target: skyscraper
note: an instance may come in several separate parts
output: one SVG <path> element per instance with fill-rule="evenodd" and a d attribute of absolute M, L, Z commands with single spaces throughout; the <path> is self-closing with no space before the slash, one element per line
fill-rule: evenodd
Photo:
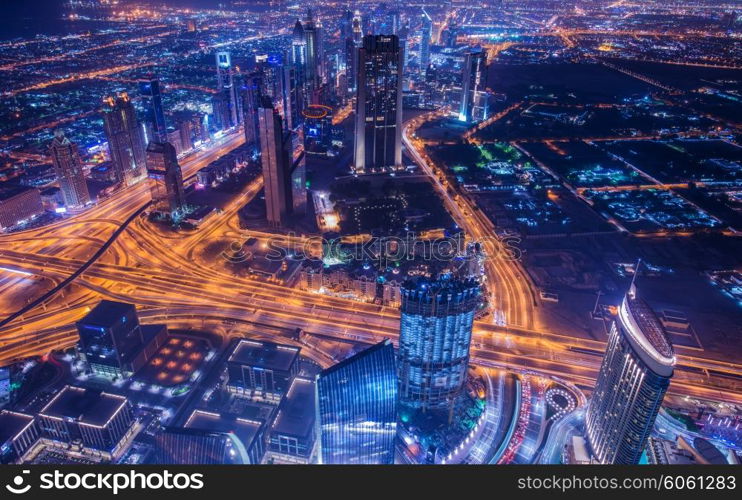
<path fill-rule="evenodd" d="M 59 128 L 55 133 L 49 151 L 66 207 L 71 209 L 83 207 L 91 201 L 85 178 L 82 162 L 80 158 L 77 145 L 69 140 Z"/>
<path fill-rule="evenodd" d="M 351 20 L 351 35 L 345 41 L 346 45 L 345 49 L 346 53 L 346 69 L 348 88 L 350 92 L 355 92 L 357 88 L 359 63 L 358 60 L 358 50 L 362 45 L 363 41 L 362 20 L 360 11 L 356 10 Z"/>
<path fill-rule="evenodd" d="M 486 89 L 487 56 L 485 51 L 480 48 L 476 48 L 471 50 L 466 54 L 463 71 L 461 106 L 460 108 L 459 119 L 466 122 L 479 121 L 485 120 L 488 115 L 488 95 Z"/>
<path fill-rule="evenodd" d="M 307 13 L 307 18 L 303 26 L 303 33 L 306 46 L 306 82 L 309 88 L 310 94 L 314 94 L 321 86 L 323 82 L 324 72 L 324 56 L 321 23 L 315 22 L 311 8 Z"/>
<path fill-rule="evenodd" d="M 244 132 L 246 144 L 253 144 L 257 150 L 260 147 L 258 113 L 261 97 L 262 80 L 259 73 L 254 73 L 247 76 L 245 80 L 245 88 L 242 94 L 243 104 Z"/>
<path fill-rule="evenodd" d="M 105 97 L 103 108 L 104 129 L 108 142 L 109 150 L 117 181 L 125 185 L 129 185 L 138 179 L 145 173 L 146 165 L 145 146 L 143 132 L 136 118 L 136 112 L 132 102 L 127 93 L 121 93 L 115 97 Z"/>
<path fill-rule="evenodd" d="M 675 355 L 662 325 L 651 308 L 637 296 L 636 288 L 633 282 L 618 311 L 618 321 L 612 325 L 605 354 L 586 415 L 586 427 L 588 442 L 595 461 L 604 464 L 638 464 L 672 376 L 675 363 Z"/>
<path fill-rule="evenodd" d="M 234 70 L 232 65 L 230 52 L 222 51 L 216 53 L 216 63 L 218 86 L 218 90 L 222 95 L 228 106 L 229 112 L 228 116 L 230 127 L 239 125 L 241 119 L 240 104 L 237 97 L 238 90 L 234 80 Z"/>
<path fill-rule="evenodd" d="M 432 20 L 426 11 L 423 8 L 422 15 L 422 20 L 420 36 L 420 44 L 419 53 L 420 69 L 422 73 L 425 73 L 430 63 L 430 46 L 432 34 Z"/>
<path fill-rule="evenodd" d="M 148 146 L 146 154 L 147 158 L 147 170 L 150 181 L 150 187 L 153 203 L 153 209 L 171 214 L 179 212 L 185 204 L 185 196 L 181 169 L 177 160 L 177 154 L 173 145 L 167 142 L 161 143 L 152 141 Z"/>
<path fill-rule="evenodd" d="M 393 464 L 397 416 L 396 411 L 398 391 L 395 369 L 395 358 L 393 344 L 387 339 L 321 372 L 317 377 L 316 389 L 317 411 L 317 434 L 320 440 L 319 462 L 323 464 Z"/>
<path fill-rule="evenodd" d="M 439 278 L 435 280 L 419 278 L 405 282 L 401 292 L 402 297 L 399 350 L 400 403 L 410 408 L 426 411 L 430 409 L 451 409 L 466 380 L 474 314 L 479 302 L 480 288 L 476 281 Z"/>
<path fill-rule="evenodd" d="M 274 226 L 280 226 L 286 223 L 287 217 L 291 212 L 291 169 L 292 153 L 290 149 L 291 141 L 283 129 L 281 116 L 274 108 L 268 96 L 262 98 L 261 105 L 258 112 L 261 158 L 264 180 L 264 189 L 266 205 L 266 216 L 270 224 Z"/>
<path fill-rule="evenodd" d="M 368 35 L 363 38 L 363 45 L 358 51 L 358 83 L 356 109 L 354 167 L 357 173 L 374 173 L 398 169 L 402 167 L 401 143 L 402 125 L 402 67 L 403 55 L 395 35 Z"/>
<path fill-rule="evenodd" d="M 162 102 L 159 80 L 155 78 L 151 78 L 148 80 L 139 83 L 140 93 L 147 105 L 148 121 L 150 125 L 151 134 L 145 137 L 145 143 L 165 141 L 167 136 L 167 129 Z"/>

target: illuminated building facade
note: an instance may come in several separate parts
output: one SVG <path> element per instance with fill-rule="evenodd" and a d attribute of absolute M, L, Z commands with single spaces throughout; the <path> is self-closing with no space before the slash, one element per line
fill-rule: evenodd
<path fill-rule="evenodd" d="M 146 170 L 146 160 L 144 139 L 142 129 L 136 118 L 136 111 L 130 98 L 125 92 L 114 97 L 105 97 L 102 112 L 105 132 L 117 182 L 129 185 L 143 176 Z"/>
<path fill-rule="evenodd" d="M 155 78 L 150 79 L 139 83 L 140 94 L 145 102 L 147 110 L 149 126 L 145 129 L 149 131 L 145 138 L 145 143 L 165 141 L 167 136 L 167 127 L 162 100 L 159 80 Z"/>
<path fill-rule="evenodd" d="M 315 381 L 309 379 L 297 377 L 293 381 L 289 390 L 280 403 L 277 414 L 269 431 L 268 446 L 267 453 L 272 463 L 300 464 L 313 462 L 316 448 L 315 401 Z"/>
<path fill-rule="evenodd" d="M 291 166 L 292 156 L 290 135 L 284 132 L 281 115 L 274 108 L 269 98 L 266 96 L 258 109 L 261 160 L 264 178 L 264 186 L 267 220 L 273 227 L 279 227 L 286 224 L 288 216 L 291 212 Z"/>
<path fill-rule="evenodd" d="M 480 289 L 478 282 L 474 280 L 436 279 L 417 278 L 405 282 L 401 291 L 402 302 L 399 344 L 399 363 L 400 403 L 407 407 L 424 411 L 435 409 L 451 409 L 455 398 L 460 394 L 466 379 L 474 315 L 479 303 Z"/>
<path fill-rule="evenodd" d="M 298 347 L 264 341 L 242 339 L 237 341 L 227 362 L 227 390 L 231 393 L 241 397 L 277 404 L 288 391 L 299 371 L 300 351 Z"/>
<path fill-rule="evenodd" d="M 261 420 L 255 420 L 201 410 L 196 410 L 191 413 L 183 428 L 209 433 L 220 433 L 225 437 L 224 446 L 228 460 L 220 463 L 247 464 L 260 464 L 264 454 L 265 422 Z M 215 440 L 207 444 L 211 447 L 211 451 L 218 453 L 221 447 Z M 209 448 L 203 446 L 201 451 L 205 451 Z M 201 460 L 208 459 L 203 454 Z"/>
<path fill-rule="evenodd" d="M 162 143 L 152 142 L 147 146 L 147 169 L 152 197 L 153 209 L 164 213 L 175 214 L 181 211 L 185 204 L 185 196 L 181 169 L 177 159 L 177 154 L 174 146 L 167 142 Z"/>
<path fill-rule="evenodd" d="M 430 52 L 430 47 L 432 35 L 432 20 L 426 11 L 423 9 L 422 13 L 420 37 L 419 53 L 420 69 L 423 74 L 426 72 L 431 61 Z"/>
<path fill-rule="evenodd" d="M 58 129 L 55 133 L 49 151 L 66 207 L 74 209 L 83 207 L 91 201 L 80 156 L 77 145 L 69 140 L 65 135 L 63 131 Z"/>
<path fill-rule="evenodd" d="M 326 155 L 332 145 L 332 108 L 322 105 L 315 104 L 307 106 L 302 112 L 304 127 L 304 150 L 309 154 L 313 154 Z"/>
<path fill-rule="evenodd" d="M 0 464 L 14 463 L 36 442 L 40 435 L 38 427 L 33 416 L 13 411 L 3 410 L 0 413 Z"/>
<path fill-rule="evenodd" d="M 51 399 L 38 414 L 39 426 L 43 437 L 65 444 L 79 442 L 85 447 L 112 454 L 130 432 L 134 419 L 133 409 L 126 397 L 94 390 L 67 385 Z"/>
<path fill-rule="evenodd" d="M 619 307 L 617 321 L 613 323 L 594 391 L 586 415 L 586 428 L 588 441 L 594 461 L 603 464 L 638 464 L 674 371 L 675 355 L 661 323 L 651 308 L 636 295 L 636 288 L 633 284 Z"/>
<path fill-rule="evenodd" d="M 227 117 L 230 122 L 221 124 L 223 128 L 233 127 L 238 125 L 242 119 L 241 106 L 238 97 L 238 89 L 235 83 L 235 76 L 230 53 L 225 51 L 216 52 L 216 63 L 218 87 L 218 91 L 222 96 L 228 108 L 228 112 Z"/>
<path fill-rule="evenodd" d="M 139 322 L 134 304 L 103 300 L 76 324 L 80 339 L 78 346 L 78 350 L 94 373 L 109 376 L 129 376 L 143 366 L 154 351 L 164 341 L 168 330 L 162 325 L 158 328 L 152 328 L 145 333 Z"/>
<path fill-rule="evenodd" d="M 394 347 L 391 342 L 387 339 L 321 372 L 316 378 L 317 422 L 317 434 L 320 440 L 319 453 L 319 462 L 323 464 L 392 464 L 394 460 L 394 444 L 396 433 L 398 388 L 396 376 Z"/>
<path fill-rule="evenodd" d="M 358 84 L 356 108 L 354 170 L 358 173 L 375 173 L 396 170 L 402 168 L 401 140 L 402 128 L 402 65 L 403 57 L 396 35 L 368 35 L 363 38 L 363 45 L 358 51 Z"/>
<path fill-rule="evenodd" d="M 28 221 L 40 214 L 44 212 L 41 195 L 39 189 L 20 185 L 18 186 L 6 186 L 0 187 L 0 231 L 14 226 L 24 221 Z"/>
<path fill-rule="evenodd" d="M 487 67 L 487 58 L 486 51 L 480 48 L 476 48 L 469 51 L 466 55 L 464 65 L 461 102 L 459 117 L 460 121 L 471 122 L 476 122 L 486 120 L 488 116 L 489 95 L 486 89 Z"/>

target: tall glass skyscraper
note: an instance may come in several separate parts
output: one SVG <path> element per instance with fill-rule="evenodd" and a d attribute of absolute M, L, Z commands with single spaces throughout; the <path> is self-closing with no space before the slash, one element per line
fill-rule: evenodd
<path fill-rule="evenodd" d="M 456 397 L 460 392 L 466 379 L 474 314 L 479 302 L 480 287 L 477 281 L 440 278 L 436 280 L 418 278 L 406 282 L 402 288 L 402 298 L 399 346 L 399 365 L 400 403 L 407 407 L 426 411 L 432 409 L 450 409 Z"/>
<path fill-rule="evenodd" d="M 82 208 L 91 201 L 84 173 L 82 161 L 79 154 L 78 146 L 67 138 L 62 130 L 54 131 L 54 136 L 49 151 L 65 204 L 67 208 Z"/>
<path fill-rule="evenodd" d="M 463 75 L 461 104 L 459 118 L 462 121 L 469 122 L 486 120 L 488 113 L 488 95 L 486 90 L 487 68 L 487 54 L 482 48 L 476 48 L 471 50 L 466 54 Z"/>
<path fill-rule="evenodd" d="M 403 55 L 400 49 L 398 39 L 395 35 L 368 35 L 363 38 L 363 45 L 358 50 L 356 119 L 355 128 L 354 170 L 359 173 L 375 173 L 402 168 L 401 142 L 402 134 L 402 76 Z"/>
<path fill-rule="evenodd" d="M 154 142 L 162 142 L 167 140 L 167 129 L 161 95 L 159 80 L 155 78 L 151 78 L 148 80 L 140 82 L 139 86 L 141 95 L 146 103 L 148 118 L 150 125 L 150 132 L 145 139 L 145 143 Z"/>
<path fill-rule="evenodd" d="M 595 389 L 586 414 L 587 437 L 595 461 L 604 464 L 638 464 L 672 376 L 675 362 L 673 349 L 660 322 L 650 307 L 636 296 L 636 289 L 633 284 L 619 307 L 618 320 L 612 326 L 605 355 L 598 376 Z"/>
<path fill-rule="evenodd" d="M 420 36 L 420 45 L 419 52 L 420 72 L 425 73 L 430 63 L 430 48 L 432 33 L 432 20 L 426 11 L 423 8 L 422 15 L 422 20 Z"/>
<path fill-rule="evenodd" d="M 238 88 L 235 84 L 235 71 L 232 65 L 230 53 L 225 51 L 216 52 L 216 62 L 218 86 L 218 91 L 222 94 L 224 99 L 228 104 L 229 114 L 228 112 L 229 126 L 236 126 L 242 121 L 241 104 L 238 99 Z"/>
<path fill-rule="evenodd" d="M 280 227 L 286 223 L 291 212 L 292 195 L 291 197 L 291 164 L 292 156 L 290 135 L 284 131 L 280 114 L 274 107 L 269 97 L 263 96 L 261 104 L 258 110 L 259 135 L 262 167 L 265 185 L 266 218 L 273 227 Z"/>
<path fill-rule="evenodd" d="M 157 142 L 150 142 L 146 151 L 147 172 L 150 182 L 150 190 L 152 195 L 153 209 L 170 214 L 179 213 L 186 203 L 185 193 L 183 183 L 182 171 L 177 159 L 177 155 L 174 146 L 168 142 L 161 143 Z"/>
<path fill-rule="evenodd" d="M 132 102 L 127 93 L 121 93 L 114 97 L 105 97 L 102 110 L 104 125 L 104 129 L 108 142 L 109 151 L 116 175 L 116 180 L 124 185 L 129 185 L 143 176 L 146 170 L 146 159 L 143 132 L 136 118 L 136 113 Z"/>
<path fill-rule="evenodd" d="M 398 388 L 395 367 L 395 358 L 393 344 L 387 339 L 321 372 L 317 377 L 316 392 L 318 416 L 316 420 L 317 434 L 320 438 L 319 462 L 323 464 L 392 464 L 394 457 L 394 442 L 396 433 Z"/>

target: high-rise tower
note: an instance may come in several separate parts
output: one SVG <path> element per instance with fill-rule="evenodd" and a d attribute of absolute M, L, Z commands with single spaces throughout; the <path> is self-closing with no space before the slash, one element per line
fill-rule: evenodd
<path fill-rule="evenodd" d="M 393 344 L 387 339 L 323 371 L 317 376 L 316 385 L 317 416 L 316 420 L 317 432 L 320 442 L 319 462 L 323 464 L 392 464 L 394 457 L 394 441 L 396 433 L 397 417 L 396 411 L 398 391 L 395 369 L 395 358 Z"/>
<path fill-rule="evenodd" d="M 357 93 L 355 135 L 354 170 L 359 173 L 372 173 L 396 170 L 402 167 L 401 141 L 402 133 L 402 70 L 403 54 L 399 47 L 398 38 L 393 35 L 368 35 L 363 38 L 363 45 L 358 51 Z"/>
<path fill-rule="evenodd" d="M 463 71 L 461 106 L 460 108 L 459 119 L 466 122 L 479 121 L 486 120 L 488 116 L 488 94 L 486 89 L 487 67 L 487 56 L 485 51 L 480 48 L 476 48 L 471 50 L 466 54 Z"/>
<path fill-rule="evenodd" d="M 161 142 L 167 140 L 167 128 L 162 101 L 160 85 L 159 80 L 154 77 L 139 83 L 140 93 L 146 103 L 150 133 L 145 138 L 145 144 L 152 142 Z"/>
<path fill-rule="evenodd" d="M 146 160 L 144 139 L 142 129 L 137 120 L 135 109 L 127 93 L 121 93 L 114 97 L 105 97 L 102 111 L 104 123 L 104 130 L 108 141 L 108 145 L 117 181 L 125 185 L 129 185 L 143 176 L 146 170 Z"/>
<path fill-rule="evenodd" d="M 420 36 L 419 58 L 420 64 L 420 69 L 423 74 L 427 71 L 427 69 L 430 64 L 430 48 L 432 33 L 432 20 L 426 11 L 423 8 L 422 15 L 422 20 Z"/>
<path fill-rule="evenodd" d="M 266 216 L 270 224 L 274 226 L 280 226 L 286 223 L 287 217 L 291 212 L 291 168 L 292 154 L 290 137 L 283 129 L 281 116 L 267 97 L 263 97 L 258 113 L 261 158 L 264 180 L 264 189 L 266 205 Z"/>
<path fill-rule="evenodd" d="M 474 314 L 479 303 L 480 287 L 475 280 L 460 280 L 440 278 L 436 280 L 417 278 L 403 284 L 399 346 L 400 403 L 410 408 L 425 410 L 451 409 L 466 380 Z"/>
<path fill-rule="evenodd" d="M 238 90 L 234 80 L 234 69 L 232 65 L 230 52 L 222 51 L 216 53 L 216 66 L 217 72 L 218 90 L 224 97 L 224 99 L 228 104 L 230 126 L 237 126 L 240 122 L 241 118 L 240 105 L 237 94 Z"/>
<path fill-rule="evenodd" d="M 674 371 L 675 355 L 662 324 L 648 305 L 637 297 L 636 287 L 633 283 L 618 309 L 618 320 L 612 325 L 606 350 L 586 416 L 586 428 L 588 441 L 595 461 L 605 464 L 638 464 Z"/>
<path fill-rule="evenodd" d="M 49 151 L 66 207 L 72 209 L 84 207 L 91 201 L 77 145 L 69 140 L 62 130 L 56 130 Z"/>
<path fill-rule="evenodd" d="M 147 168 L 154 209 L 173 214 L 179 212 L 186 204 L 183 183 L 182 172 L 177 159 L 177 154 L 173 145 L 167 142 L 162 143 L 152 142 L 148 145 L 146 153 L 147 159 Z"/>

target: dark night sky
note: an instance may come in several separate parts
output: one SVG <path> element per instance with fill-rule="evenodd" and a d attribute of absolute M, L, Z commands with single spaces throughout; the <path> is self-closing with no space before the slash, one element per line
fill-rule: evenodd
<path fill-rule="evenodd" d="M 102 27 L 94 23 L 76 22 L 72 23 L 61 20 L 65 0 L 0 0 L 0 39 L 10 39 L 18 37 L 32 37 L 38 34 L 49 34 L 54 35 Z M 159 4 L 167 3 L 174 5 L 199 6 L 208 6 L 212 7 L 219 4 L 220 0 L 155 0 Z M 221 0 L 221 3 L 229 4 L 229 0 Z"/>

